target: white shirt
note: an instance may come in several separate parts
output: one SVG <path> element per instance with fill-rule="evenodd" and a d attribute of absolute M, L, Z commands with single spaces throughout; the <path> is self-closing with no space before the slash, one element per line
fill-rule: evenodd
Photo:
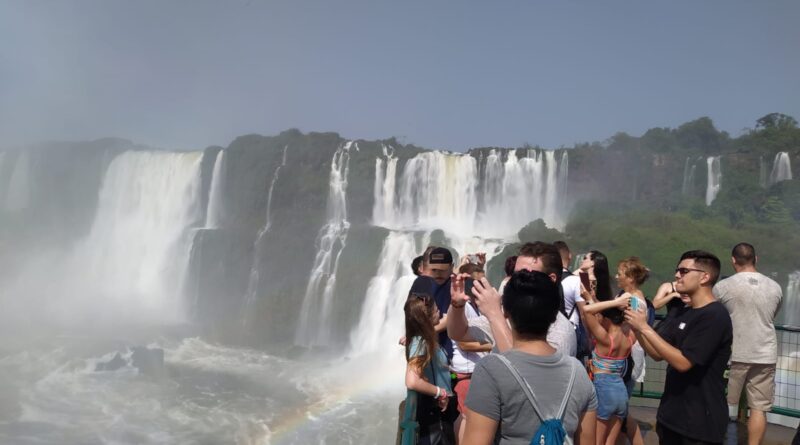
<path fill-rule="evenodd" d="M 576 356 L 577 341 L 575 328 L 569 320 L 558 310 L 556 319 L 549 328 L 546 339 L 549 344 L 563 354 L 573 357 Z"/>
<path fill-rule="evenodd" d="M 585 300 L 580 296 L 581 286 L 580 277 L 576 275 L 571 275 L 561 280 L 562 291 L 563 289 L 565 311 L 568 316 L 572 310 L 572 313 L 569 319 L 573 326 L 577 326 L 579 322 L 579 312 L 576 306 L 573 312 L 573 308 L 577 302 L 582 302 Z"/>
<path fill-rule="evenodd" d="M 477 313 L 470 303 L 465 304 L 465 315 L 467 319 L 468 327 L 468 336 L 477 342 L 493 344 L 493 340 L 487 331 L 490 331 L 488 320 L 483 316 Z M 470 374 L 473 372 L 476 362 L 489 353 L 485 352 L 467 352 L 463 351 L 458 347 L 458 343 L 454 341 L 453 355 L 450 368 L 453 372 Z"/>

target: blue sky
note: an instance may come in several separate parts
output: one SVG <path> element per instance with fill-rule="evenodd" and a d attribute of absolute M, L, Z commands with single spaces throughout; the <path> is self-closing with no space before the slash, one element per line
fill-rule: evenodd
<path fill-rule="evenodd" d="M 701 116 L 710 116 L 718 127 L 735 136 L 769 111 L 800 115 L 800 2 L 674 1 L 665 2 L 425 1 L 275 1 L 245 0 L 213 1 L 76 1 L 0 0 L 0 146 L 56 139 L 80 140 L 114 135 L 161 147 L 186 149 L 228 144 L 236 136 L 249 133 L 274 134 L 293 126 L 304 131 L 336 131 L 346 137 L 374 139 L 394 136 L 422 146 L 458 150 L 487 145 L 516 146 L 527 143 L 552 147 L 605 139 L 620 130 L 637 135 L 654 126 L 675 126 Z"/>

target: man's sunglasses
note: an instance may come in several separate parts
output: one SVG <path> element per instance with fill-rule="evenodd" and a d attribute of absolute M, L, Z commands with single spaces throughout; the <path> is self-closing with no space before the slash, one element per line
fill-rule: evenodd
<path fill-rule="evenodd" d="M 675 271 L 680 277 L 684 276 L 690 272 L 695 271 L 699 272 L 708 273 L 709 272 L 699 269 L 687 268 L 683 267 L 681 268 L 676 268 Z"/>

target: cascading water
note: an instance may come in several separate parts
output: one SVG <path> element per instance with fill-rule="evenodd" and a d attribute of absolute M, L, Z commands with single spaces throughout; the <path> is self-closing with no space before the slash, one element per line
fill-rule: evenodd
<path fill-rule="evenodd" d="M 295 343 L 302 346 L 326 346 L 330 338 L 331 324 L 330 315 L 340 255 L 345 246 L 350 223 L 347 219 L 346 199 L 347 181 L 351 146 L 357 151 L 358 145 L 351 141 L 339 147 L 333 157 L 329 182 L 329 192 L 327 204 L 327 222 L 322 228 L 317 238 L 318 248 L 301 308 L 295 336 Z"/>
<path fill-rule="evenodd" d="M 683 180 L 682 187 L 681 191 L 684 196 L 690 195 L 694 189 L 695 185 L 695 180 L 696 164 L 691 162 L 691 157 L 687 157 L 684 167 Z"/>
<path fill-rule="evenodd" d="M 285 145 L 282 153 L 281 164 L 277 166 L 273 174 L 273 177 L 271 181 L 269 190 L 268 191 L 268 195 L 266 211 L 266 222 L 262 232 L 267 232 L 271 228 L 272 222 L 272 199 L 275 185 L 279 177 L 280 171 L 286 164 L 287 160 L 287 155 L 288 145 Z M 259 233 L 259 239 L 262 235 L 262 233 Z"/>
<path fill-rule="evenodd" d="M 781 305 L 780 314 L 776 322 L 778 324 L 796 328 L 800 328 L 800 270 L 789 273 L 788 281 Z"/>
<path fill-rule="evenodd" d="M 382 225 L 394 220 L 396 188 L 396 176 L 397 158 L 393 155 L 394 148 L 383 144 L 382 149 L 385 160 L 380 158 L 376 158 L 376 167 L 375 172 L 376 178 L 374 188 L 373 224 L 378 225 Z"/>
<path fill-rule="evenodd" d="M 202 152 L 181 153 L 130 151 L 120 155 L 111 162 L 102 183 L 96 215 L 88 236 L 77 248 L 73 259 L 78 287 L 82 282 L 93 287 L 84 291 L 108 302 L 113 302 L 121 309 L 141 310 L 158 320 L 182 320 L 184 316 L 182 288 L 188 265 L 190 249 L 190 228 L 199 226 L 203 221 L 200 205 Z"/>
<path fill-rule="evenodd" d="M 710 206 L 715 199 L 720 190 L 722 173 L 721 170 L 720 157 L 707 157 L 707 178 L 706 201 L 706 205 Z"/>
<path fill-rule="evenodd" d="M 395 208 L 397 213 L 395 219 L 374 219 L 375 224 L 397 230 L 431 230 L 439 228 L 462 237 L 474 236 L 505 239 L 513 237 L 521 227 L 538 218 L 543 218 L 549 225 L 557 227 L 562 223 L 559 201 L 564 198 L 568 158 L 562 154 L 562 166 L 556 160 L 555 152 L 547 151 L 529 150 L 525 157 L 518 158 L 516 150 L 502 152 L 491 150 L 481 171 L 482 177 L 477 176 L 479 171 L 476 159 L 472 156 L 439 152 L 421 153 L 407 162 L 401 176 L 396 206 L 388 206 L 385 194 L 381 195 L 383 208 Z M 379 162 L 375 171 L 381 171 Z M 375 211 L 383 214 L 383 209 Z"/>
<path fill-rule="evenodd" d="M 269 187 L 267 200 L 265 225 L 257 234 L 253 247 L 254 256 L 249 276 L 245 300 L 243 321 L 245 324 L 249 321 L 246 316 L 257 298 L 257 293 L 260 277 L 259 272 L 261 265 L 260 258 L 258 254 L 257 247 L 260 243 L 262 239 L 269 231 L 272 225 L 272 213 L 271 209 L 273 192 L 276 184 L 278 180 L 281 169 L 286 165 L 288 145 L 285 145 L 283 150 L 281 164 L 276 167 Z"/>
<path fill-rule="evenodd" d="M 380 263 L 376 275 L 370 280 L 358 325 L 351 334 L 352 354 L 359 355 L 379 350 L 392 351 L 384 346 L 394 344 L 404 331 L 403 306 L 406 300 L 408 290 L 416 277 L 408 267 L 411 262 L 428 244 L 429 234 L 423 235 L 423 242 L 417 243 L 413 232 L 390 232 L 384 242 L 380 257 Z"/>
<path fill-rule="evenodd" d="M 769 186 L 778 182 L 792 179 L 792 174 L 789 154 L 786 152 L 780 152 L 776 154 L 769 180 Z"/>
<path fill-rule="evenodd" d="M 224 215 L 223 203 L 225 175 L 225 150 L 220 150 L 217 154 L 213 170 L 209 196 L 209 203 L 208 205 L 205 228 L 217 229 L 222 227 Z"/>

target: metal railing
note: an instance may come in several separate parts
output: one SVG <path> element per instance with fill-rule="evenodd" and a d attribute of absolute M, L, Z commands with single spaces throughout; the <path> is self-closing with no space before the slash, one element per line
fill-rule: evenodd
<path fill-rule="evenodd" d="M 776 366 L 775 378 L 776 382 L 774 404 L 771 412 L 777 414 L 793 417 L 800 418 L 800 329 L 776 325 L 778 348 L 778 360 Z M 665 361 L 657 362 L 647 356 L 646 363 L 646 371 L 644 383 L 638 383 L 633 392 L 633 397 L 655 399 L 660 399 L 663 392 L 667 365 Z"/>

